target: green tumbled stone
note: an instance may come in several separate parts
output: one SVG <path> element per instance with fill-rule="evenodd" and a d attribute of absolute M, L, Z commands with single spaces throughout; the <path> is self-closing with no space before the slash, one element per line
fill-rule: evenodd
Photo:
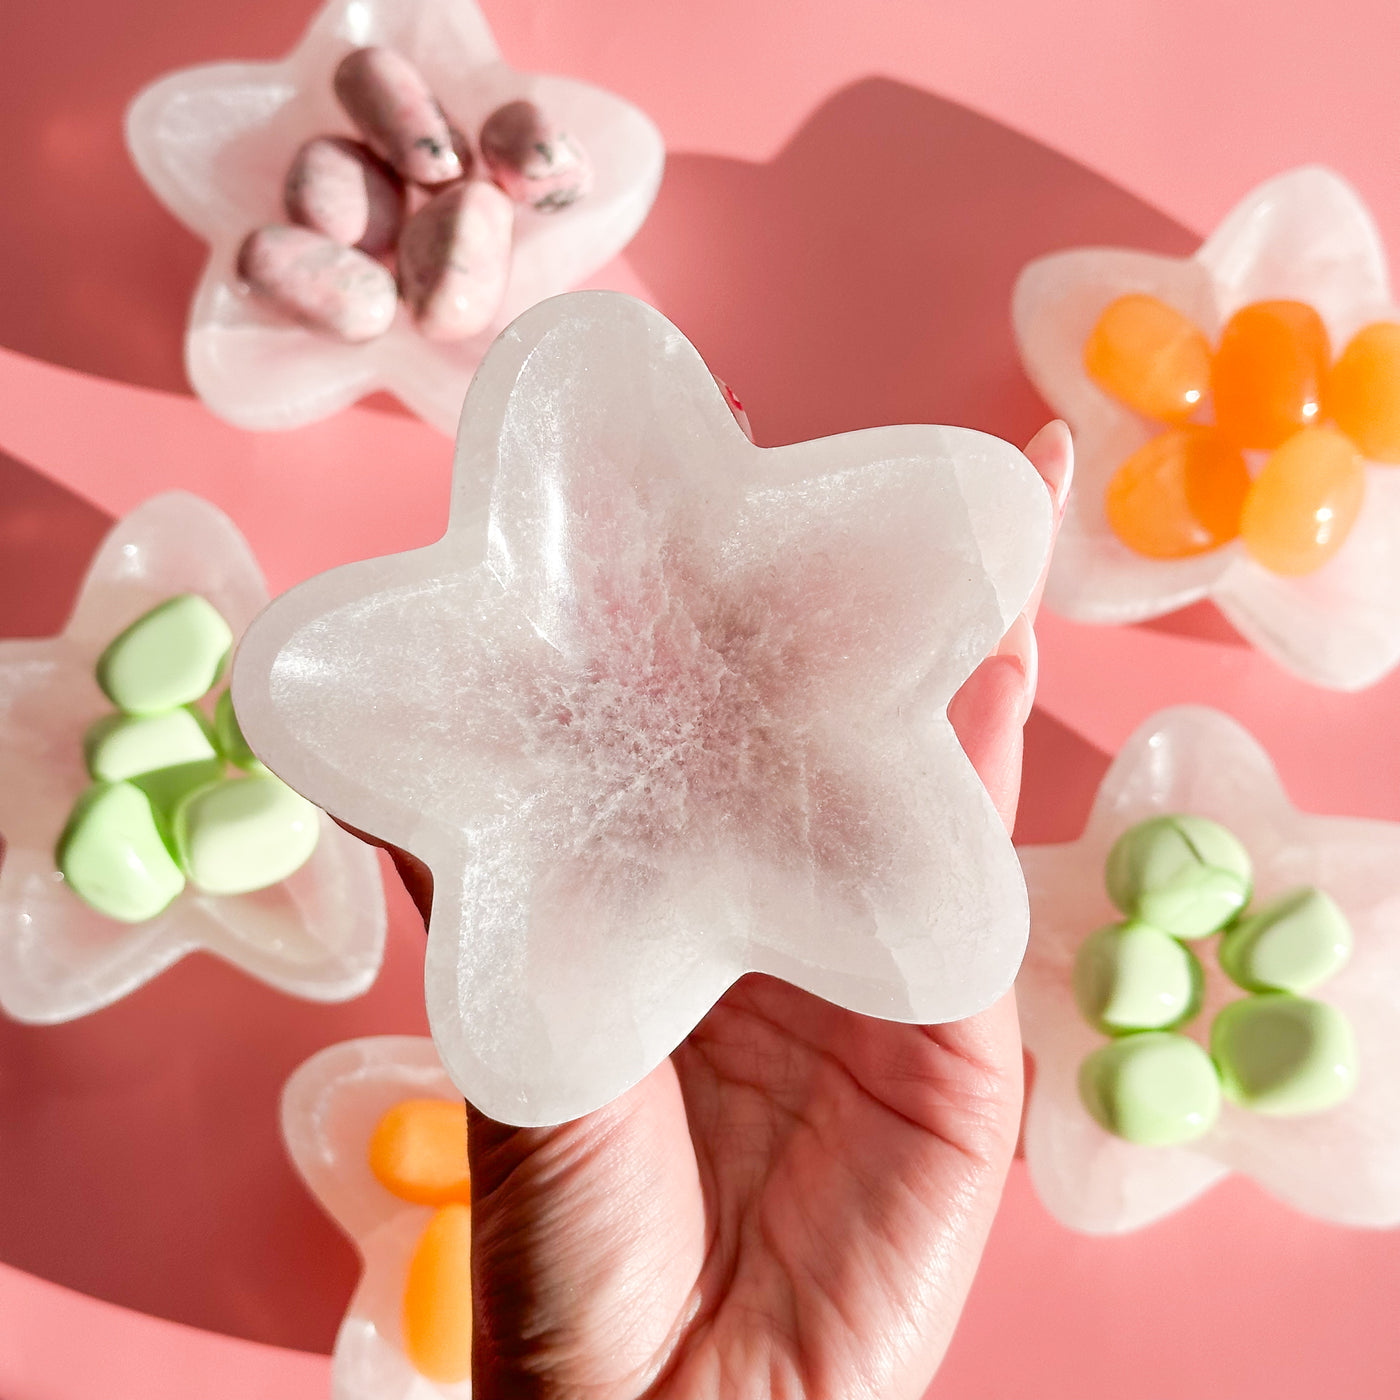
<path fill-rule="evenodd" d="M 103 717 L 90 726 L 84 738 L 85 757 L 90 775 L 97 781 L 121 781 L 164 768 L 216 759 L 217 755 L 206 720 L 192 707 L 178 707 L 161 713 L 146 715 L 113 714 Z"/>
<path fill-rule="evenodd" d="M 268 771 L 248 745 L 238 724 L 231 697 L 231 690 L 225 689 L 217 699 L 214 714 L 214 729 L 220 750 L 227 761 L 237 767 L 249 772 L 264 773 Z"/>
<path fill-rule="evenodd" d="M 186 880 L 165 844 L 148 797 L 130 782 L 96 784 L 79 797 L 56 847 L 55 862 L 69 887 L 90 906 L 110 918 L 129 923 L 143 922 L 161 913 L 183 890 Z"/>
<path fill-rule="evenodd" d="M 270 886 L 288 877 L 312 855 L 320 833 L 320 811 L 271 774 L 223 779 L 189 795 L 175 811 L 174 836 L 179 858 L 192 883 L 205 893 L 220 895 L 242 894 Z"/>
<path fill-rule="evenodd" d="M 1253 869 L 1246 849 L 1227 829 L 1208 819 L 1186 815 L 1155 817 L 1131 827 L 1116 840 L 1106 862 L 1106 883 L 1110 899 L 1127 916 L 1150 924 L 1175 938 L 1192 939 L 1208 936 L 1228 924 L 1250 900 Z"/>
<path fill-rule="evenodd" d="M 1135 1031 L 1165 1029 L 1184 1023 L 1199 1009 L 1204 977 L 1196 957 L 1180 943 L 1150 925 L 1131 921 L 1101 928 L 1086 939 L 1077 953 L 1073 971 L 1074 996 L 1081 1012 L 1090 1023 L 1106 1034 L 1116 1035 Z"/>
<path fill-rule="evenodd" d="M 1101 1126 L 1122 1139 L 1144 1146 L 1168 1146 L 1194 1141 L 1209 1131 L 1218 1118 L 1221 1098 L 1219 1077 L 1209 1055 L 1192 1039 L 1169 1031 L 1150 1031 L 1115 1039 L 1086 1058 L 1081 1066 L 1077 1083 L 1082 1104 Z"/>
<path fill-rule="evenodd" d="M 1242 919 L 1224 934 L 1218 951 L 1221 968 L 1238 985 L 1250 991 L 1285 991 L 1303 994 L 1338 972 L 1349 958 L 1353 941 L 1350 925 L 1334 901 L 1322 891 L 1311 887 L 1290 891 Z"/>
<path fill-rule="evenodd" d="M 110 643 L 97 662 L 96 674 L 99 685 L 117 707 L 134 715 L 152 714 L 187 704 L 203 696 L 217 681 L 234 639 L 227 623 L 205 598 L 187 593 L 167 600 L 137 619 Z"/>
<path fill-rule="evenodd" d="M 1327 1003 L 1282 992 L 1245 997 L 1222 1008 L 1211 1027 L 1210 1042 L 1225 1093 L 1235 1103 L 1262 1114 L 1285 1116 L 1317 1113 L 1341 1103 L 1354 1090 L 1357 1073 L 1357 1055 L 1353 1032 L 1346 1015 Z"/>
<path fill-rule="evenodd" d="M 144 792 L 150 801 L 161 831 L 171 852 L 178 858 L 173 837 L 173 816 L 186 796 L 223 778 L 226 764 L 217 756 L 212 759 L 177 765 L 134 776 L 129 781 Z"/>

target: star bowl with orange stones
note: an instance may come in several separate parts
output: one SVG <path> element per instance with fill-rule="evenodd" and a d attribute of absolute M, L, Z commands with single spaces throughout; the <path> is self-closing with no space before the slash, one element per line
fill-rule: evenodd
<path fill-rule="evenodd" d="M 331 1400 L 469 1400 L 472 1321 L 470 1270 L 471 1191 L 467 1162 L 466 1111 L 427 1037 L 372 1036 L 325 1047 L 297 1068 L 284 1087 L 281 1105 L 282 1132 L 288 1154 L 304 1183 L 362 1256 L 362 1275 L 336 1337 L 331 1366 Z"/>
<path fill-rule="evenodd" d="M 1013 296 L 1013 319 L 1023 361 L 1031 380 L 1076 433 L 1077 477 L 1045 594 L 1048 606 L 1073 620 L 1111 624 L 1141 621 L 1210 597 L 1246 639 L 1304 680 L 1350 691 L 1372 684 L 1400 661 L 1400 381 L 1400 311 L 1393 306 L 1380 236 L 1358 195 L 1331 171 L 1306 167 L 1269 181 L 1246 198 L 1191 258 L 1177 259 L 1128 250 L 1076 249 L 1039 259 L 1024 268 Z"/>

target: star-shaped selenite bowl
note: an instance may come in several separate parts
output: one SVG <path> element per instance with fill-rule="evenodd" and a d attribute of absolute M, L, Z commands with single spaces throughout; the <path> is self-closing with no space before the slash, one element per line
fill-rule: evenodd
<path fill-rule="evenodd" d="M 1309 166 L 1272 179 L 1245 197 L 1191 259 L 1177 259 L 1130 250 L 1081 248 L 1040 258 L 1023 269 L 1013 297 L 1013 322 L 1025 369 L 1047 402 L 1070 423 L 1076 442 L 1076 481 L 1060 531 L 1045 596 L 1052 610 L 1080 622 L 1115 624 L 1141 621 L 1210 597 L 1249 642 L 1310 684 L 1350 691 L 1372 684 L 1400 661 L 1400 469 L 1368 463 L 1364 507 L 1347 541 L 1327 564 L 1303 578 L 1276 575 L 1250 559 L 1238 542 L 1193 557 L 1163 561 L 1138 555 L 1115 537 L 1106 518 L 1104 500 L 1109 480 L 1127 457 L 1164 429 L 1113 398 L 1089 378 L 1082 363 L 1085 342 L 1107 304 L 1128 293 L 1147 293 L 1182 311 L 1215 343 L 1223 325 L 1240 306 L 1264 299 L 1293 299 L 1313 305 L 1328 329 L 1334 357 L 1364 324 L 1400 318 L 1391 298 L 1385 254 L 1376 225 L 1355 191 L 1329 170 Z"/>
<path fill-rule="evenodd" d="M 318 14 L 295 50 L 279 64 L 215 64 L 172 73 L 140 92 L 127 113 L 127 144 L 141 175 L 174 216 L 210 245 L 210 256 L 195 296 L 186 335 L 186 368 L 195 391 L 214 412 L 239 426 L 254 429 L 291 428 L 328 416 L 375 390 L 386 389 L 442 432 L 454 433 L 467 384 L 494 336 L 525 307 L 580 283 L 623 250 L 647 215 L 659 185 L 665 156 L 660 134 L 648 117 L 618 96 L 573 79 L 519 72 L 502 62 L 487 23 L 473 0 L 333 0 Z M 317 133 L 356 135 L 332 91 L 332 74 L 346 52 L 367 44 L 395 47 L 419 67 L 450 118 L 474 143 L 484 118 L 506 101 L 535 100 L 582 142 L 594 165 L 594 188 L 579 202 L 553 214 L 517 206 L 511 273 L 503 305 L 492 325 L 475 338 L 451 345 L 422 338 L 401 303 L 391 330 L 374 341 L 352 345 L 302 327 L 249 292 L 234 272 L 238 246 L 254 227 L 287 220 L 281 202 L 285 173 L 300 144 Z"/>
<path fill-rule="evenodd" d="M 284 1086 L 281 1107 L 282 1135 L 294 1166 L 318 1202 L 362 1257 L 362 1276 L 333 1344 L 332 1400 L 467 1400 L 471 1393 L 470 1381 L 452 1385 L 432 1382 L 414 1368 L 405 1351 L 402 1326 L 403 1299 L 410 1258 L 435 1208 L 403 1202 L 378 1182 L 368 1164 L 368 1145 L 379 1119 L 393 1106 L 407 1099 L 439 1098 L 461 1103 L 431 1041 L 425 1037 L 379 1036 L 344 1042 L 322 1050 L 299 1066 Z"/>
<path fill-rule="evenodd" d="M 381 963 L 387 923 L 377 855 L 322 816 L 321 836 L 311 859 L 287 880 L 261 891 L 235 896 L 210 896 L 188 887 L 159 917 L 135 925 L 115 921 L 93 910 L 68 889 L 54 865 L 54 848 L 75 800 L 90 782 L 84 765 L 83 736 L 90 723 L 113 709 L 93 677 L 95 662 L 110 640 L 149 608 L 172 595 L 191 591 L 208 598 L 238 636 L 267 599 L 265 584 L 247 544 L 225 515 L 193 494 L 171 493 L 152 498 L 115 525 L 94 558 L 67 629 L 55 638 L 0 641 L 0 833 L 6 845 L 0 872 L 0 1008 L 18 1020 L 39 1023 L 63 1022 L 109 1005 L 196 948 L 211 952 L 283 992 L 317 1001 L 347 1000 L 370 987 Z"/>
<path fill-rule="evenodd" d="M 919 1023 L 961 1018 L 1008 988 L 1024 947 L 1026 908 L 1019 868 L 998 817 L 946 720 L 946 703 L 1024 607 L 1050 547 L 1051 499 L 1027 459 L 1005 442 L 966 429 L 897 425 L 764 450 L 747 439 L 697 352 L 659 312 L 620 294 L 585 291 L 531 309 L 498 340 L 472 383 L 458 438 L 449 531 L 435 546 L 337 569 L 287 593 L 249 631 L 235 667 L 235 695 L 249 741 L 276 772 L 343 820 L 423 859 L 435 880 L 426 972 L 429 1020 L 446 1068 L 465 1096 L 495 1118 L 524 1125 L 565 1121 L 611 1100 L 660 1062 L 738 976 L 767 971 L 860 1012 Z"/>
<path fill-rule="evenodd" d="M 1076 843 L 1020 848 L 1031 904 L 1031 939 L 1017 985 L 1023 1038 L 1037 1065 L 1025 1129 L 1025 1153 L 1032 1180 L 1047 1209 L 1066 1225 L 1088 1233 L 1133 1231 L 1182 1207 L 1231 1171 L 1247 1174 L 1273 1196 L 1307 1214 L 1344 1224 L 1379 1227 L 1400 1223 L 1400 824 L 1301 813 L 1290 804 L 1268 756 L 1242 727 L 1216 710 L 1185 707 L 1166 710 L 1146 722 L 1125 744 L 1102 783 L 1084 834 Z M 1225 1103 L 1216 1127 L 1191 1145 L 1166 1148 L 1136 1146 L 1103 1130 L 1081 1105 L 1075 1085 L 1079 1064 L 1106 1040 L 1080 1016 L 1071 987 L 1071 967 L 1080 944 L 1093 930 L 1121 918 L 1103 889 L 1109 847 L 1124 830 L 1149 816 L 1174 813 L 1206 816 L 1237 834 L 1253 858 L 1257 905 L 1299 885 L 1316 885 L 1333 897 L 1352 925 L 1356 944 L 1349 963 L 1311 994 L 1342 1009 L 1356 1033 L 1359 1068 L 1353 1095 L 1332 1110 L 1305 1117 L 1268 1117 Z M 1245 994 L 1220 971 L 1214 947 L 1219 937 L 1192 945 L 1206 974 L 1204 1008 L 1183 1030 L 1205 1045 L 1210 1022 L 1221 1006 Z"/>

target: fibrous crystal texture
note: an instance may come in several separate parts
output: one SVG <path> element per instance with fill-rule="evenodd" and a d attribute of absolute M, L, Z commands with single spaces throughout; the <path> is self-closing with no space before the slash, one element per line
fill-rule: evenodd
<path fill-rule="evenodd" d="M 1400 824 L 1299 813 L 1290 803 L 1267 755 L 1247 732 L 1219 711 L 1190 707 L 1167 710 L 1147 721 L 1127 742 L 1104 779 L 1083 836 L 1075 843 L 1020 849 L 1031 905 L 1031 939 L 1016 988 L 1023 1035 L 1036 1067 L 1025 1127 L 1025 1154 L 1033 1183 L 1047 1208 L 1067 1226 L 1091 1233 L 1119 1233 L 1142 1227 L 1188 1203 L 1231 1171 L 1245 1173 L 1280 1200 L 1310 1215 L 1350 1225 L 1384 1227 L 1400 1224 L 1400 928 Z M 1297 1117 L 1267 1117 L 1225 1102 L 1215 1127 L 1189 1146 L 1143 1147 L 1113 1136 L 1091 1119 L 1075 1089 L 1079 1064 L 1104 1042 L 1076 1008 L 1071 981 L 1075 953 L 1093 930 L 1119 917 L 1104 889 L 1105 860 L 1115 839 L 1138 821 L 1164 814 L 1188 814 L 1215 819 L 1238 837 L 1253 859 L 1257 905 L 1303 886 L 1317 886 L 1333 897 L 1355 934 L 1352 959 L 1315 994 L 1344 1013 L 1356 1033 L 1359 1070 L 1355 1093 L 1328 1111 Z M 1218 1010 L 1246 994 L 1222 972 L 1214 948 L 1196 942 L 1206 981 L 1201 1013 L 1180 1030 L 1204 1045 Z"/>
<path fill-rule="evenodd" d="M 1013 320 L 1024 366 L 1046 401 L 1069 421 L 1076 441 L 1075 483 L 1061 528 L 1046 591 L 1047 606 L 1076 621 L 1116 624 L 1145 620 L 1209 597 L 1252 644 L 1309 683 L 1353 691 L 1372 684 L 1400 662 L 1400 474 L 1392 466 L 1367 464 L 1364 503 L 1353 529 L 1338 552 L 1317 571 L 1291 578 L 1251 560 L 1240 541 L 1181 559 L 1148 559 L 1115 536 L 1105 509 L 1105 494 L 1117 468 L 1161 431 L 1162 425 L 1136 413 L 1093 381 L 1084 367 L 1085 345 L 1105 308 L 1120 297 L 1141 292 L 1177 309 L 1215 344 L 1226 321 L 1243 306 L 1269 300 L 1302 301 L 1319 313 L 1335 356 L 1368 323 L 1400 321 L 1391 296 L 1385 253 L 1376 225 L 1357 194 L 1334 173 L 1305 167 L 1270 180 L 1243 199 L 1192 258 L 1177 259 L 1128 250 L 1084 248 L 1041 257 L 1023 269 L 1013 299 Z"/>
<path fill-rule="evenodd" d="M 377 857 L 322 815 L 320 837 L 313 857 L 287 880 L 247 895 L 213 896 L 189 887 L 158 916 L 138 924 L 120 923 L 99 913 L 66 888 L 55 867 L 55 845 L 74 802 L 90 783 L 83 757 L 83 734 L 112 707 L 94 678 L 96 661 L 112 638 L 155 605 L 179 593 L 206 597 L 238 636 L 266 599 L 265 584 L 247 544 L 226 516 L 196 496 L 172 493 L 152 498 L 116 524 L 93 561 L 69 624 L 57 638 L 0 641 L 0 831 L 6 846 L 0 873 L 0 1007 L 15 1019 L 44 1023 L 72 1020 L 117 1000 L 189 952 L 204 948 L 284 992 L 314 1000 L 335 1001 L 358 995 L 372 984 L 382 960 L 386 921 Z"/>
<path fill-rule="evenodd" d="M 904 425 L 765 450 L 749 442 L 695 350 L 654 310 L 612 293 L 559 297 L 520 317 L 492 350 L 472 386 L 459 435 L 450 530 L 436 546 L 331 572 L 281 598 L 252 629 L 235 666 L 235 696 L 249 741 L 276 772 L 347 822 L 417 854 L 435 875 L 426 987 L 432 1029 L 452 1078 L 484 1112 L 515 1123 L 562 1121 L 606 1102 L 660 1062 L 738 975 L 766 970 L 861 1012 L 914 1021 L 950 1020 L 983 1007 L 1008 986 L 1023 948 L 1025 905 L 1013 851 L 946 718 L 946 703 L 1023 607 L 1049 548 L 1050 495 L 1019 451 L 972 430 Z"/>
<path fill-rule="evenodd" d="M 142 176 L 170 211 L 211 247 L 186 331 L 185 360 L 193 388 L 214 412 L 243 428 L 290 428 L 328 416 L 374 390 L 387 389 L 425 420 L 447 433 L 454 432 L 468 382 L 495 335 L 525 307 L 585 280 L 622 250 L 645 219 L 659 186 L 665 153 L 658 130 L 643 113 L 617 96 L 576 80 L 513 70 L 502 61 L 484 16 L 473 0 L 329 0 L 296 47 L 281 63 L 210 65 L 169 74 L 138 94 L 127 115 L 127 145 Z M 235 268 L 238 246 L 254 228 L 283 221 L 282 194 L 286 173 L 303 142 L 315 136 L 356 134 L 331 87 L 336 66 L 352 48 L 381 45 L 400 52 L 422 73 L 453 123 L 474 135 L 491 112 L 514 99 L 535 101 L 575 135 L 592 158 L 596 181 L 586 200 L 553 213 L 521 208 L 516 216 L 510 277 L 501 307 L 485 331 L 455 344 L 432 343 L 420 334 L 403 305 L 388 332 L 364 344 L 348 344 L 301 326 L 247 290 Z"/>

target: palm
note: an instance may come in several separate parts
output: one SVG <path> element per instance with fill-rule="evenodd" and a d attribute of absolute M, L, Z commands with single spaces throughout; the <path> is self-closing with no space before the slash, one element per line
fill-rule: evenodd
<path fill-rule="evenodd" d="M 689 1397 L 767 1395 L 918 1395 L 942 1356 L 994 1208 L 1014 1140 L 1020 1100 L 1020 1046 L 1009 1003 L 957 1026 L 928 1029 L 867 1020 L 767 978 L 752 977 L 732 988 L 664 1067 L 608 1108 L 556 1130 L 513 1131 L 473 1121 L 480 1274 L 478 1394 Z"/>

